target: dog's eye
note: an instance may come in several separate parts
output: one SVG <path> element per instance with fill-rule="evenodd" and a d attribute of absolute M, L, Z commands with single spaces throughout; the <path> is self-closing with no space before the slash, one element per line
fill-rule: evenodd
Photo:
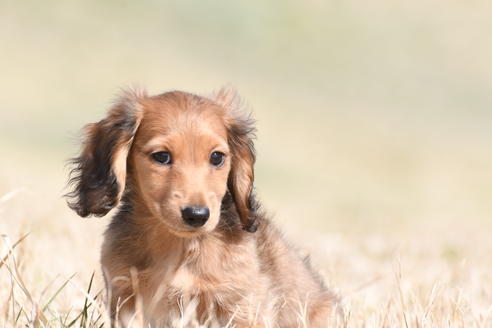
<path fill-rule="evenodd" d="M 161 164 L 165 164 L 167 165 L 171 164 L 171 157 L 170 153 L 166 152 L 154 152 L 156 153 L 152 153 L 152 158 L 157 162 Z"/>
<path fill-rule="evenodd" d="M 218 167 L 222 166 L 224 162 L 225 158 L 225 154 L 220 152 L 213 152 L 210 157 L 210 162 L 213 166 Z"/>

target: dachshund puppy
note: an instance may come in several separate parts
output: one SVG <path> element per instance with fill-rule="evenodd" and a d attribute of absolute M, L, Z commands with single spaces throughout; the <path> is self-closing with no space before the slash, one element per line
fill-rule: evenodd
<path fill-rule="evenodd" d="M 326 327 L 338 300 L 324 285 L 320 278 L 265 216 L 253 194 L 255 152 L 252 140 L 255 131 L 252 120 L 243 111 L 237 94 L 233 90 L 223 89 L 210 98 L 178 91 L 149 96 L 145 92 L 127 91 L 119 98 L 103 120 L 86 126 L 82 154 L 75 159 L 70 182 L 74 189 L 68 194 L 69 206 L 81 216 L 103 216 L 117 206 L 117 211 L 106 231 L 101 257 L 102 268 L 105 278 L 112 323 L 126 326 L 137 316 L 148 326 L 161 327 L 170 325 L 174 319 L 182 315 L 183 308 L 192 307 L 197 321 L 203 324 L 233 325 L 237 327 L 298 327 L 302 322 L 310 327 Z"/>

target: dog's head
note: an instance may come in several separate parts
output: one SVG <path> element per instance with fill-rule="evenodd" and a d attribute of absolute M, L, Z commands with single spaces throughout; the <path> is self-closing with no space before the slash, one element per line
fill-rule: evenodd
<path fill-rule="evenodd" d="M 251 119 L 241 111 L 239 98 L 234 91 L 222 89 L 211 99 L 182 92 L 169 92 L 155 97 L 131 91 L 125 92 L 110 110 L 106 118 L 85 127 L 85 137 L 81 155 L 73 160 L 75 167 L 70 181 L 76 187 L 68 194 L 70 207 L 83 217 L 91 215 L 102 216 L 118 205 L 127 188 L 135 212 L 160 220 L 174 233 L 181 236 L 190 236 L 214 230 L 219 221 L 222 201 L 227 191 L 231 194 L 243 227 L 246 231 L 255 232 L 257 224 L 252 207 L 253 168 L 255 157 L 252 140 L 254 129 Z"/>

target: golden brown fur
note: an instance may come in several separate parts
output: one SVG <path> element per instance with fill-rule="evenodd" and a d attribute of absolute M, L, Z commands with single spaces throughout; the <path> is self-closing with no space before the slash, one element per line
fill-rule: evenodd
<path fill-rule="evenodd" d="M 74 160 L 75 168 L 71 183 L 75 186 L 69 204 L 80 216 L 103 215 L 119 204 L 118 210 L 106 231 L 101 260 L 108 293 L 112 318 L 125 324 L 135 316 L 154 327 L 168 325 L 170 318 L 180 316 L 180 306 L 195 306 L 196 318 L 203 323 L 212 316 L 221 326 L 231 322 L 237 327 L 297 327 L 303 319 L 312 327 L 326 327 L 337 300 L 324 286 L 321 280 L 287 242 L 262 212 L 253 195 L 253 168 L 255 157 L 252 140 L 254 131 L 251 119 L 242 113 L 238 97 L 232 90 L 222 90 L 213 97 L 207 98 L 176 91 L 154 96 L 129 91 L 122 96 L 102 121 L 87 126 L 82 155 Z M 183 219 L 182 209 L 190 205 L 206 207 L 211 213 L 203 226 L 189 226 Z M 211 165 L 211 155 L 214 151 L 224 154 L 221 166 Z M 164 152 L 173 160 L 165 164 L 155 160 L 154 154 Z"/>

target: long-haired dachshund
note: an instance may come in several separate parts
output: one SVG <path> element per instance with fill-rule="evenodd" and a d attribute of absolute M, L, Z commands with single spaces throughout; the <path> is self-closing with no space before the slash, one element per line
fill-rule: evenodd
<path fill-rule="evenodd" d="M 75 187 L 69 194 L 69 206 L 81 216 L 103 216 L 118 205 L 117 211 L 106 231 L 101 258 L 113 325 L 128 325 L 132 317 L 140 317 L 147 326 L 158 327 L 170 325 L 173 318 L 181 316 L 183 307 L 193 306 L 197 321 L 206 324 L 212 319 L 222 326 L 227 324 L 237 327 L 298 327 L 301 323 L 310 327 L 326 327 L 338 300 L 324 285 L 320 278 L 265 216 L 253 194 L 255 152 L 252 140 L 255 130 L 251 118 L 244 112 L 236 92 L 223 88 L 211 98 L 178 91 L 149 96 L 145 92 L 125 91 L 103 120 L 86 126 L 82 152 L 73 162 L 71 184 Z"/>

